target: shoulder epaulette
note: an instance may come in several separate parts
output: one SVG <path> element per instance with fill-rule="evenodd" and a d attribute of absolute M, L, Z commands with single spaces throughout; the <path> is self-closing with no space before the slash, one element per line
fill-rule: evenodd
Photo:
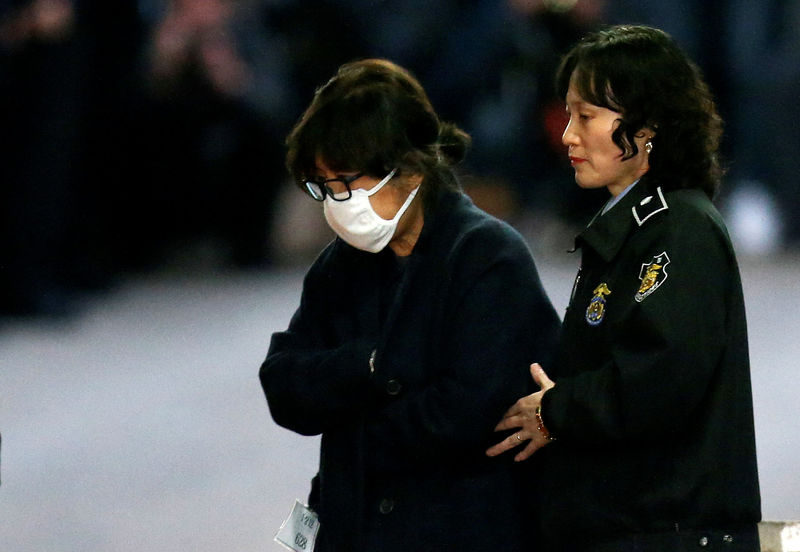
<path fill-rule="evenodd" d="M 637 206 L 632 207 L 632 214 L 638 225 L 641 226 L 651 217 L 660 211 L 667 210 L 668 206 L 666 202 L 662 191 L 660 187 L 656 187 L 656 195 L 650 195 L 641 200 Z"/>

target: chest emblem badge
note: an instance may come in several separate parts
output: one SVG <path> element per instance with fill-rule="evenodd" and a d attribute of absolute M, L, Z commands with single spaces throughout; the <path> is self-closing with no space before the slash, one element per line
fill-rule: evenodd
<path fill-rule="evenodd" d="M 666 268 L 671 261 L 665 251 L 657 255 L 653 256 L 651 262 L 642 264 L 639 275 L 641 282 L 640 286 L 634 297 L 635 301 L 641 302 L 665 282 L 668 276 Z"/>
<path fill-rule="evenodd" d="M 594 295 L 591 300 L 586 310 L 585 320 L 588 324 L 594 326 L 598 325 L 603 321 L 606 310 L 606 301 L 605 296 L 611 294 L 611 292 L 606 283 L 601 283 L 593 291 Z"/>

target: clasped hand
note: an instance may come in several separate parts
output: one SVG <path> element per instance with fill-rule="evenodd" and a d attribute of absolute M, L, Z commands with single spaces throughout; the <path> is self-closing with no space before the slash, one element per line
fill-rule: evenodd
<path fill-rule="evenodd" d="M 486 451 L 487 456 L 496 456 L 516 447 L 528 440 L 526 447 L 513 458 L 517 462 L 525 460 L 538 450 L 550 442 L 546 433 L 540 429 L 540 422 L 536 415 L 537 409 L 541 408 L 542 398 L 547 391 L 555 386 L 539 364 L 533 363 L 530 368 L 531 374 L 540 391 L 521 398 L 510 408 L 506 412 L 501 420 L 495 428 L 495 432 L 519 428 L 520 429 Z"/>

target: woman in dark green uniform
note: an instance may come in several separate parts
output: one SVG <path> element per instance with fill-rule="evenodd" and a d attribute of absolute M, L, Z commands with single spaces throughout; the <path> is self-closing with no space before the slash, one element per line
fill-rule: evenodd
<path fill-rule="evenodd" d="M 546 371 L 534 364 L 531 372 L 542 390 L 519 400 L 507 413 L 496 429 L 518 431 L 487 451 L 492 456 L 520 446 L 516 459 L 522 461 L 541 448 L 535 496 L 543 498 L 537 521 L 553 551 L 657 551 L 708 548 L 757 552 L 760 509 L 745 313 L 738 265 L 726 228 L 712 201 L 721 177 L 717 154 L 722 125 L 709 91 L 698 69 L 663 31 L 643 26 L 618 26 L 587 36 L 564 57 L 556 81 L 566 100 L 569 121 L 562 137 L 581 188 L 608 188 L 612 198 L 575 240 L 583 258 L 565 317 L 559 354 Z"/>

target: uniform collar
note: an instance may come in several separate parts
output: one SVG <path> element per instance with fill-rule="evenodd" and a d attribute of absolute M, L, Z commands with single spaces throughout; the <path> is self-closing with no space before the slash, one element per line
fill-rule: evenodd
<path fill-rule="evenodd" d="M 603 215 L 601 210 L 575 239 L 575 247 L 589 246 L 598 253 L 605 262 L 610 262 L 616 255 L 630 233 L 647 222 L 653 215 L 668 208 L 660 187 L 653 191 L 644 182 L 640 182 L 631 189 L 609 210 Z"/>
<path fill-rule="evenodd" d="M 607 212 L 623 199 L 627 194 L 633 190 L 638 183 L 640 179 L 637 179 L 616 196 L 612 196 L 602 208 L 600 212 L 604 214 Z"/>

